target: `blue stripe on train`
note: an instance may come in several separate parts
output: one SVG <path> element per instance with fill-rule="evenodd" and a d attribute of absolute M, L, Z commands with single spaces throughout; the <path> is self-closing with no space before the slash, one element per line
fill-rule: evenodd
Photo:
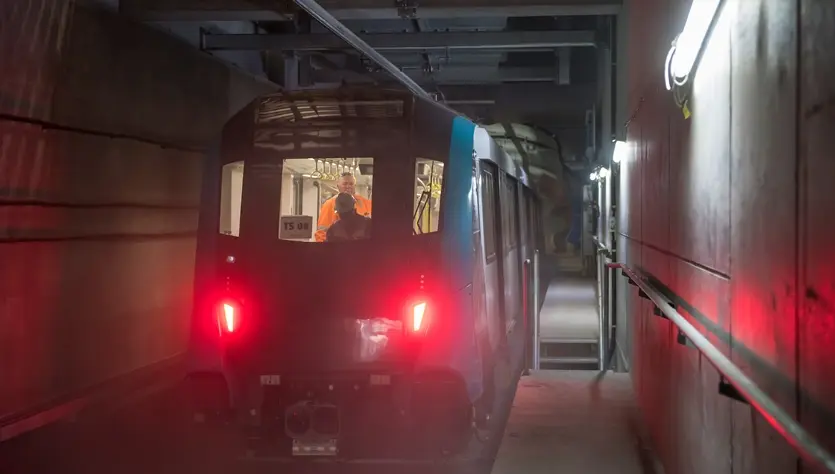
<path fill-rule="evenodd" d="M 462 117 L 455 117 L 453 121 L 449 156 L 443 188 L 445 204 L 443 224 L 443 251 L 444 261 L 450 264 L 447 268 L 456 287 L 460 288 L 472 280 L 473 259 L 472 238 L 472 216 L 471 197 L 474 135 L 475 125 Z"/>
<path fill-rule="evenodd" d="M 483 391 L 481 360 L 475 338 L 475 324 L 472 305 L 472 288 L 464 286 L 472 282 L 474 253 L 472 245 L 472 178 L 473 152 L 475 125 L 470 121 L 457 116 L 453 121 L 449 155 L 443 192 L 445 203 L 443 226 L 442 249 L 445 272 L 449 272 L 450 282 L 456 290 L 454 298 L 454 319 L 457 325 L 448 355 L 449 359 L 447 363 L 464 378 L 471 402 L 480 397 Z"/>

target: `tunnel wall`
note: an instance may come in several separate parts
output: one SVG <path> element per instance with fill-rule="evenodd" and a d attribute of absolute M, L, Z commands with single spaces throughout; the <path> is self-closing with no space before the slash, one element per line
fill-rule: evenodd
<path fill-rule="evenodd" d="M 164 34 L 98 9 L 66 0 L 0 0 L 0 323 L 0 427 L 66 401 L 167 365 L 185 350 L 191 310 L 197 214 L 205 150 L 231 113 L 270 88 Z"/>
<path fill-rule="evenodd" d="M 695 77 L 691 118 L 685 119 L 664 87 L 662 69 L 670 42 L 683 27 L 690 5 L 689 0 L 630 0 L 627 138 L 631 156 L 620 165 L 619 250 L 623 261 L 648 273 L 672 296 L 680 312 L 831 450 L 835 452 L 835 277 L 835 248 L 830 244 L 835 224 L 835 199 L 833 195 L 835 128 L 835 59 L 829 46 L 835 39 L 835 3 L 830 0 L 726 0 Z M 652 314 L 652 307 L 618 276 L 620 307 L 618 341 L 629 362 L 639 401 L 657 453 L 667 473 L 783 473 L 808 472 L 785 441 L 749 405 L 718 395 L 719 373 L 696 349 L 678 344 L 674 325 Z"/>

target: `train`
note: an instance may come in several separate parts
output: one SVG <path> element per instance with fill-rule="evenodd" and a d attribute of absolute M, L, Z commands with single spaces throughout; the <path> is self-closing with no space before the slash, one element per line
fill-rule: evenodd
<path fill-rule="evenodd" d="M 258 98 L 230 119 L 206 168 L 199 232 L 193 327 L 200 328 L 191 345 L 192 361 L 189 377 L 195 420 L 222 419 L 246 444 L 246 453 L 300 460 L 434 460 L 461 457 L 505 419 L 530 350 L 531 258 L 543 245 L 539 199 L 524 165 L 510 158 L 482 127 L 434 102 L 401 90 L 344 86 L 340 89 L 281 92 Z M 374 226 L 368 236 L 348 241 L 331 241 L 321 236 L 333 222 L 327 202 L 351 194 Z"/>

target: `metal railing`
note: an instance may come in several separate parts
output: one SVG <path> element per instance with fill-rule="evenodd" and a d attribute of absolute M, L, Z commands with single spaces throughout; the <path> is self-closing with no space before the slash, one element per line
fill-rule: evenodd
<path fill-rule="evenodd" d="M 596 247 L 598 253 L 603 255 L 608 258 L 614 258 L 614 252 L 603 244 L 597 237 L 593 237 L 592 239 Z"/>
<path fill-rule="evenodd" d="M 528 267 L 530 271 L 532 279 L 530 285 L 533 289 L 532 294 L 533 301 L 531 307 L 531 329 L 530 333 L 531 337 L 530 351 L 530 368 L 533 370 L 540 370 L 541 361 L 540 346 L 540 252 L 538 249 L 534 251 L 533 260 Z"/>
<path fill-rule="evenodd" d="M 835 473 L 835 458 L 787 412 L 754 383 L 750 378 L 680 314 L 666 297 L 635 271 L 622 263 L 606 264 L 610 269 L 618 268 L 642 291 L 644 296 L 653 302 L 669 321 L 673 322 L 684 335 L 713 365 L 730 385 L 734 387 L 740 396 L 759 412 L 774 429 L 783 436 L 801 456 L 812 463 L 825 469 L 829 472 Z"/>
<path fill-rule="evenodd" d="M 599 324 L 599 367 L 602 372 L 608 370 L 608 366 L 607 362 L 613 354 L 607 354 L 607 351 L 614 351 L 612 344 L 614 340 L 611 314 L 609 314 L 609 284 L 606 272 L 607 267 L 607 263 L 606 259 L 614 260 L 615 256 L 614 251 L 605 246 L 595 235 L 592 239 L 596 248 L 596 253 L 604 258 L 602 260 L 596 259 L 597 263 L 596 267 L 598 283 L 599 300 L 600 304 L 598 320 Z"/>

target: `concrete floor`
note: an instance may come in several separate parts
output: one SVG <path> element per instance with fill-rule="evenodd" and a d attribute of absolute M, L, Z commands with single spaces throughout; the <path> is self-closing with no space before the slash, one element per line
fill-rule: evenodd
<path fill-rule="evenodd" d="M 596 283 L 594 279 L 575 276 L 559 276 L 553 279 L 545 295 L 540 315 L 540 336 L 543 342 L 555 341 L 588 340 L 597 340 L 599 331 L 595 289 Z"/>
<path fill-rule="evenodd" d="M 609 473 L 638 474 L 651 472 L 636 429 L 637 420 L 629 375 L 609 373 L 594 390 L 592 382 L 597 372 L 583 371 L 540 371 L 522 379 L 518 387 L 513 407 L 491 474 L 565 474 L 584 473 L 605 474 Z"/>
<path fill-rule="evenodd" d="M 522 378 L 503 436 L 496 436 L 485 448 L 497 461 L 430 470 L 427 466 L 384 466 L 370 469 L 357 466 L 342 466 L 327 470 L 324 465 L 310 472 L 341 474 L 390 474 L 394 472 L 402 474 L 491 474 L 505 474 L 642 473 L 638 439 L 632 432 L 633 408 L 631 386 L 627 374 L 607 374 L 597 391 L 590 390 L 590 384 L 596 372 L 546 372 Z M 160 394 L 111 417 L 75 423 L 60 423 L 0 444 L 0 473 L 5 474 L 212 474 L 285 474 L 306 472 L 273 464 L 261 465 L 237 462 L 220 455 L 225 450 L 217 442 L 195 438 L 190 423 L 185 422 L 180 400 L 170 394 Z"/>

